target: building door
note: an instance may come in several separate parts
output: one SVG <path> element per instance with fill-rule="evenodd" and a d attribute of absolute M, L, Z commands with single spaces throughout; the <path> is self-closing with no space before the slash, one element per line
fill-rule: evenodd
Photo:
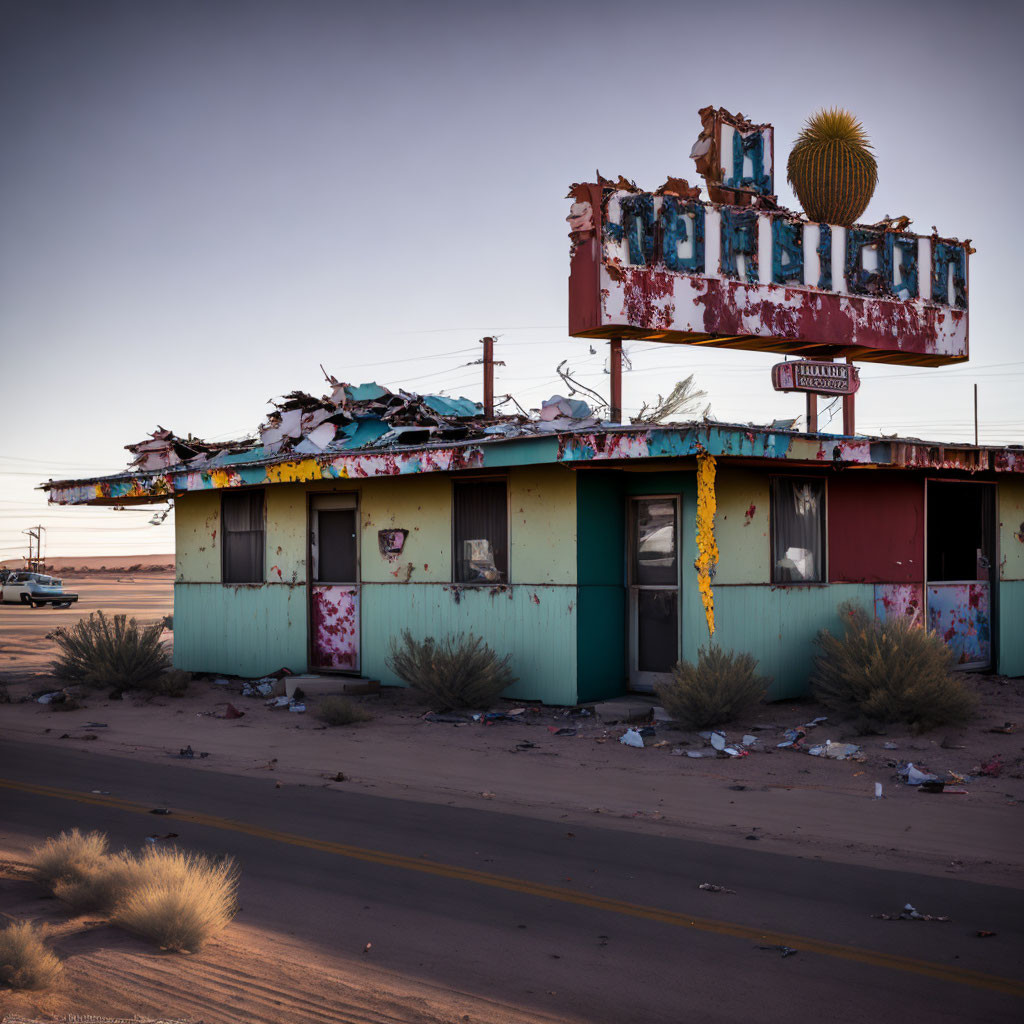
<path fill-rule="evenodd" d="M 310 605 L 310 668 L 354 672 L 360 671 L 360 605 L 357 498 L 355 494 L 319 495 L 311 497 L 309 519 L 309 542 L 311 566 Z"/>
<path fill-rule="evenodd" d="M 927 484 L 927 566 L 926 603 L 928 628 L 939 633 L 951 649 L 959 668 L 989 668 L 992 662 L 993 593 L 995 582 L 995 484 L 930 480 Z"/>
<path fill-rule="evenodd" d="M 679 658 L 680 616 L 679 601 L 679 498 L 664 496 L 631 499 L 629 522 L 630 536 L 628 566 L 630 644 L 629 649 L 630 686 L 632 690 L 651 691 L 656 680 L 670 671 Z"/>

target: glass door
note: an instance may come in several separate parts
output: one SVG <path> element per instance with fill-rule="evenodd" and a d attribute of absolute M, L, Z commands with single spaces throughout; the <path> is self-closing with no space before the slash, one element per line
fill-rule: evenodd
<path fill-rule="evenodd" d="M 679 658 L 680 619 L 679 614 L 679 571 L 678 548 L 679 500 L 675 497 L 642 497 L 630 501 L 630 536 L 628 570 L 630 628 L 630 685 L 633 690 L 651 691 L 656 680 L 670 671 Z"/>

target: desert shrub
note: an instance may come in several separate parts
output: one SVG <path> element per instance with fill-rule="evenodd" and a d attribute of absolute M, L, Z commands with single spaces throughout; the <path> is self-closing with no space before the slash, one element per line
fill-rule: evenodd
<path fill-rule="evenodd" d="M 839 609 L 846 622 L 844 636 L 838 637 L 823 629 L 814 640 L 821 652 L 816 658 L 811 680 L 812 695 L 829 709 L 859 719 L 866 729 L 873 723 L 905 723 L 921 733 L 939 725 L 963 723 L 974 715 L 977 699 L 952 671 L 953 655 L 937 633 L 913 625 L 905 616 L 877 622 L 864 608 L 846 603 Z"/>
<path fill-rule="evenodd" d="M 69 831 L 65 831 L 33 849 L 30 856 L 30 862 L 33 875 L 37 880 L 51 887 L 60 880 L 79 878 L 104 860 L 107 854 L 107 837 L 99 832 L 82 833 L 76 827 Z"/>
<path fill-rule="evenodd" d="M 158 675 L 171 666 L 165 647 L 160 642 L 162 622 L 141 628 L 135 619 L 127 620 L 126 615 L 115 615 L 110 619 L 100 610 L 69 628 L 59 627 L 52 635 L 60 650 L 60 656 L 53 664 L 53 670 L 58 677 L 75 680 L 92 687 L 112 686 L 116 689 L 129 689 Z"/>
<path fill-rule="evenodd" d="M 60 980 L 64 968 L 57 957 L 43 942 L 41 930 L 30 922 L 24 921 L 0 929 L 0 984 L 17 989 L 30 989 L 37 990 L 50 988 Z"/>
<path fill-rule="evenodd" d="M 438 711 L 454 707 L 489 708 L 504 690 L 517 680 L 510 671 L 510 655 L 500 658 L 481 638 L 471 634 L 450 635 L 440 640 L 429 638 L 417 642 L 407 629 L 401 635 L 401 642 L 392 641 L 386 665 L 424 701 Z"/>
<path fill-rule="evenodd" d="M 182 670 L 172 670 L 146 680 L 139 684 L 139 688 L 155 696 L 173 697 L 177 698 L 185 696 L 192 678 L 192 673 Z"/>
<path fill-rule="evenodd" d="M 123 853 L 104 857 L 83 867 L 72 875 L 58 879 L 52 886 L 54 895 L 69 907 L 76 914 L 87 913 L 111 914 L 119 902 L 124 899 L 138 881 L 139 875 L 139 861 L 128 854 Z"/>
<path fill-rule="evenodd" d="M 168 631 L 173 631 L 173 620 L 174 618 L 173 613 L 165 616 L 161 619 L 162 628 Z"/>
<path fill-rule="evenodd" d="M 110 920 L 126 929 L 158 943 L 162 948 L 179 951 L 197 951 L 210 938 L 229 924 L 237 909 L 238 871 L 230 857 L 220 861 L 172 849 L 166 850 L 148 850 L 137 859 L 135 878 L 131 889 L 113 910 Z"/>
<path fill-rule="evenodd" d="M 319 704 L 316 711 L 316 717 L 330 726 L 342 726 L 371 720 L 372 716 L 366 709 L 350 700 L 339 696 L 326 696 Z"/>
<path fill-rule="evenodd" d="M 686 661 L 677 662 L 668 680 L 654 683 L 656 694 L 672 719 L 690 728 L 699 729 L 717 725 L 733 720 L 763 699 L 771 680 L 756 673 L 757 661 L 751 654 L 726 651 L 714 644 L 699 650 L 696 665 Z"/>

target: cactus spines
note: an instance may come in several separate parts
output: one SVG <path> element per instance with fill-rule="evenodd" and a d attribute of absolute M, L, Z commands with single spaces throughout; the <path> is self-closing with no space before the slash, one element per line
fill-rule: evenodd
<path fill-rule="evenodd" d="M 871 151 L 871 144 L 860 121 L 845 109 L 834 108 L 820 111 L 810 117 L 794 144 L 788 160 L 787 177 L 810 220 L 850 227 L 863 214 L 873 194 L 877 181 L 877 163 Z"/>

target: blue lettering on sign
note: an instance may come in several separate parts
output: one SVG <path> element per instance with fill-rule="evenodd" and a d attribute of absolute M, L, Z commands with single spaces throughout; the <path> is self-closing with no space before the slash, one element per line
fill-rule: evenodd
<path fill-rule="evenodd" d="M 831 227 L 827 224 L 821 223 L 819 227 L 819 240 L 816 250 L 819 260 L 819 270 L 818 289 L 832 290 L 832 236 Z"/>
<path fill-rule="evenodd" d="M 764 172 L 764 138 L 761 130 L 744 133 L 734 129 L 732 147 L 732 173 L 723 184 L 728 188 L 749 189 L 763 195 L 770 195 L 773 185 L 771 176 Z M 751 160 L 751 175 L 744 175 L 744 164 L 747 157 Z"/>
<path fill-rule="evenodd" d="M 693 201 L 688 202 L 673 196 L 665 196 L 662 201 L 660 220 L 662 243 L 662 257 L 665 265 L 669 270 L 703 274 L 705 270 L 705 211 L 702 203 Z M 692 251 L 689 257 L 680 257 L 678 253 L 679 244 L 687 242 L 692 232 Z"/>
<path fill-rule="evenodd" d="M 888 287 L 891 275 L 887 260 L 888 250 L 879 231 L 852 228 L 847 231 L 845 274 L 847 288 L 852 294 L 885 295 L 888 291 Z M 870 270 L 865 268 L 863 257 L 864 250 L 869 248 L 876 250 L 878 256 L 876 269 Z"/>
<path fill-rule="evenodd" d="M 772 217 L 772 281 L 777 284 L 785 284 L 791 282 L 803 283 L 803 222 L 787 220 L 781 217 Z"/>
<path fill-rule="evenodd" d="M 755 283 L 759 282 L 758 257 L 758 221 L 756 211 L 724 206 L 720 208 L 721 222 L 721 252 L 720 263 L 722 276 L 738 278 L 737 255 L 744 255 L 745 271 L 745 278 L 748 283 Z"/>
<path fill-rule="evenodd" d="M 966 283 L 966 253 L 963 246 L 940 241 L 933 241 L 932 250 L 931 285 L 931 296 L 933 301 L 949 305 L 954 304 L 958 308 L 963 309 L 967 308 Z M 948 289 L 949 267 L 953 266 L 954 303 L 949 302 Z"/>
<path fill-rule="evenodd" d="M 887 232 L 885 237 L 886 257 L 885 261 L 889 271 L 890 292 L 896 298 L 904 300 L 918 298 L 919 294 L 918 255 L 917 237 Z M 895 277 L 897 265 L 900 271 L 901 281 L 897 286 Z M 900 254 L 900 260 L 896 260 L 896 253 Z"/>

